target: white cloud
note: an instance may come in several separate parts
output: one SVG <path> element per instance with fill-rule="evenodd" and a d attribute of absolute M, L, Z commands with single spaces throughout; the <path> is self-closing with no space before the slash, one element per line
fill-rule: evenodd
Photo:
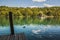
<path fill-rule="evenodd" d="M 45 8 L 46 7 L 53 7 L 54 5 L 47 4 L 43 4 Z"/>
<path fill-rule="evenodd" d="M 34 8 L 35 7 L 36 8 L 40 6 L 29 6 L 30 8 Z"/>
<path fill-rule="evenodd" d="M 47 0 L 31 0 L 34 2 L 45 2 Z"/>

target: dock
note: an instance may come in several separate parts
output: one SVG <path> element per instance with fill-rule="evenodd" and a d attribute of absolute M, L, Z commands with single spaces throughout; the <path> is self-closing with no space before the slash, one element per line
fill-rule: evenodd
<path fill-rule="evenodd" d="M 0 40 L 27 40 L 25 34 L 23 33 L 19 33 L 21 34 L 9 35 L 4 35 L 0 36 Z"/>
<path fill-rule="evenodd" d="M 27 40 L 25 34 L 24 33 L 16 34 L 14 32 L 13 20 L 12 15 L 13 17 L 12 12 L 9 12 L 9 18 L 10 26 L 11 34 L 9 35 L 0 35 L 0 40 Z"/>

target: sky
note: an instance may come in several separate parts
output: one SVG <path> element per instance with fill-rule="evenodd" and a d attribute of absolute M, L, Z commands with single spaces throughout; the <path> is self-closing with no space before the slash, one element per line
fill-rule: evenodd
<path fill-rule="evenodd" d="M 49 7 L 56 6 L 60 6 L 60 0 L 0 0 L 0 6 L 4 6 L 15 7 Z"/>

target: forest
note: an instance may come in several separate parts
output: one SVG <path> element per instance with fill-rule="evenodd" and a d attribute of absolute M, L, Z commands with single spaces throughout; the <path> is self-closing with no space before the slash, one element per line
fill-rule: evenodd
<path fill-rule="evenodd" d="M 27 8 L 21 7 L 12 7 L 4 6 L 0 6 L 0 16 L 8 16 L 10 11 L 13 13 L 13 16 L 26 17 L 36 17 L 34 16 L 40 17 L 53 16 L 60 16 L 60 7 L 46 7 L 38 8 L 34 7 L 36 8 L 32 8 L 26 7 Z"/>

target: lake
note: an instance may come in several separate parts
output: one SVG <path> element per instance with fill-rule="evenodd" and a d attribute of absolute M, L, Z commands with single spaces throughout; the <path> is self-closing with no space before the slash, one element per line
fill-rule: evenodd
<path fill-rule="evenodd" d="M 24 32 L 28 40 L 59 40 L 60 38 L 60 18 L 58 17 L 54 18 L 56 17 L 52 18 L 48 18 L 40 17 L 42 18 L 34 17 L 32 18 L 28 17 L 24 18 L 20 17 L 13 17 L 14 29 L 15 34 L 18 34 Z M 10 31 L 9 18 L 4 17 L 0 17 L 0 35 L 10 35 L 11 32 Z"/>

